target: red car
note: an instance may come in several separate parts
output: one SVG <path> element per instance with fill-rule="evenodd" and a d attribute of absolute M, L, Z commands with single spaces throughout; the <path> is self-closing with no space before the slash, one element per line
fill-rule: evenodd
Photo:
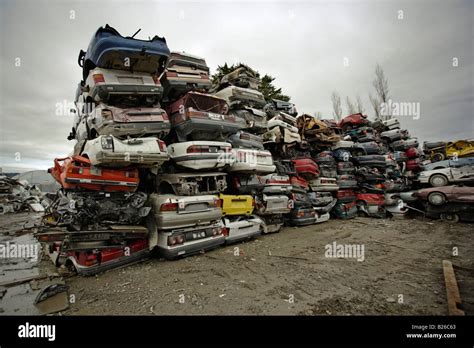
<path fill-rule="evenodd" d="M 314 179 L 318 177 L 319 175 L 319 168 L 317 164 L 313 159 L 309 158 L 300 158 L 292 160 L 296 171 L 298 175 L 308 180 Z"/>
<path fill-rule="evenodd" d="M 381 206 L 385 204 L 384 196 L 383 194 L 363 193 L 358 193 L 355 199 L 359 202 L 364 202 L 368 205 L 374 205 Z"/>
<path fill-rule="evenodd" d="M 137 189 L 139 182 L 139 173 L 137 168 L 128 168 L 118 169 L 100 168 L 92 166 L 90 160 L 81 156 L 72 156 L 74 157 L 56 158 L 54 161 L 54 167 L 47 170 L 61 185 L 66 190 L 82 189 L 96 191 L 104 191 L 109 192 L 124 191 L 133 192 Z"/>
<path fill-rule="evenodd" d="M 422 170 L 421 162 L 419 158 L 414 158 L 416 159 L 409 159 L 406 163 L 406 170 L 417 172 Z"/>
<path fill-rule="evenodd" d="M 339 127 L 345 132 L 357 127 L 364 126 L 369 124 L 369 122 L 367 118 L 367 115 L 363 115 L 362 113 L 357 113 L 345 117 L 338 123 L 338 127 Z"/>
<path fill-rule="evenodd" d="M 337 191 L 336 196 L 338 202 L 352 202 L 356 200 L 356 195 L 353 189 L 341 189 Z"/>
<path fill-rule="evenodd" d="M 383 194 L 363 193 L 358 193 L 357 196 L 357 204 L 358 212 L 364 215 L 372 217 L 386 217 L 386 212 L 383 206 L 385 202 L 384 196 Z"/>
<path fill-rule="evenodd" d="M 60 253 L 60 259 L 65 261 L 65 265 L 79 274 L 89 276 L 101 272 L 128 264 L 146 258 L 149 254 L 148 239 L 137 239 L 128 242 L 125 247 L 114 247 L 97 249 L 83 250 L 73 250 Z"/>
<path fill-rule="evenodd" d="M 409 159 L 415 159 L 420 157 L 420 154 L 417 148 L 410 148 L 406 150 L 405 153 Z"/>
<path fill-rule="evenodd" d="M 426 200 L 430 203 L 434 205 L 442 205 L 447 202 L 474 203 L 474 187 L 453 185 L 451 186 L 447 186 L 428 188 L 419 190 L 416 194 L 416 196 L 423 200 Z"/>
<path fill-rule="evenodd" d="M 309 185 L 307 181 L 303 178 L 298 176 L 291 176 L 290 180 L 293 190 L 293 191 L 300 192 L 304 192 L 309 190 Z"/>

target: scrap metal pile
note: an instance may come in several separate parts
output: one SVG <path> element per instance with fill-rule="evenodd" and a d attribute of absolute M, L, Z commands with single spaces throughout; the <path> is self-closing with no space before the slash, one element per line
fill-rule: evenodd
<path fill-rule="evenodd" d="M 62 187 L 44 217 L 44 227 L 36 237 L 47 245 L 56 265 L 73 268 L 80 274 L 91 274 L 146 257 L 153 248 L 168 259 L 195 254 L 226 244 L 249 239 L 263 233 L 278 232 L 283 225 L 301 226 L 325 222 L 331 217 L 350 218 L 359 213 L 378 217 L 405 213 L 406 209 L 402 199 L 391 194 L 409 190 L 421 167 L 417 141 L 394 120 L 371 124 L 363 114 L 350 115 L 339 122 L 317 119 L 309 115 L 298 115 L 293 103 L 277 100 L 267 100 L 259 90 L 261 82 L 256 72 L 244 65 L 222 77 L 217 85 L 212 86 L 205 60 L 187 53 L 170 52 L 165 39 L 157 36 L 147 41 L 122 36 L 108 25 L 97 30 L 86 52 L 80 51 L 79 62 L 84 74 L 76 93 L 77 112 L 69 139 L 76 140 L 72 156 L 56 159 L 50 172 Z M 406 200 L 416 199 L 410 192 Z"/>
<path fill-rule="evenodd" d="M 41 212 L 50 204 L 49 198 L 44 194 L 41 191 L 37 186 L 31 185 L 25 180 L 17 180 L 6 176 L 0 175 L 0 214 L 12 213 L 24 211 Z"/>

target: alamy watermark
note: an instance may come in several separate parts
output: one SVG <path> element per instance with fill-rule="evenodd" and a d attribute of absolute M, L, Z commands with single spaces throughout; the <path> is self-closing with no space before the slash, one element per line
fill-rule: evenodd
<path fill-rule="evenodd" d="M 413 117 L 414 120 L 419 120 L 421 112 L 420 111 L 420 102 L 395 102 L 390 99 L 389 98 L 388 102 L 382 102 L 380 105 L 380 115 L 382 116 L 409 117 Z"/>
<path fill-rule="evenodd" d="M 7 242 L 4 244 L 0 244 L 0 258 L 5 258 L 10 259 L 15 258 L 30 259 L 35 262 L 38 260 L 39 254 L 39 249 L 38 244 L 19 244 Z"/>
<path fill-rule="evenodd" d="M 362 262 L 365 260 L 365 248 L 364 244 L 339 244 L 335 241 L 331 244 L 327 244 L 325 247 L 325 257 L 330 258 L 355 258 L 357 261 Z"/>

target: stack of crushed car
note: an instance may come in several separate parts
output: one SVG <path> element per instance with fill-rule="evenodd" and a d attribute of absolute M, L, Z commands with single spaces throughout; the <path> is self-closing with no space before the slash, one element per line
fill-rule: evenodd
<path fill-rule="evenodd" d="M 153 250 L 168 259 L 191 255 L 255 237 L 263 233 L 278 232 L 283 225 L 302 226 L 324 222 L 333 217 L 345 219 L 361 214 L 377 217 L 403 215 L 407 210 L 406 203 L 418 198 L 412 193 L 421 164 L 417 141 L 402 130 L 396 120 L 369 122 L 363 114 L 350 115 L 339 122 L 318 119 L 306 114 L 298 116 L 294 104 L 280 100 L 267 100 L 259 90 L 261 80 L 255 71 L 243 64 L 212 85 L 205 59 L 183 52 L 170 52 L 165 39 L 157 36 L 147 41 L 122 36 L 107 24 L 96 31 L 86 52 L 80 51 L 78 62 L 84 72 L 75 96 L 76 114 L 69 140 L 75 140 L 74 150 L 69 156 L 55 159 L 50 174 L 63 186 L 45 213 L 43 227 L 36 237 L 47 246 L 56 265 L 71 268 L 81 274 L 91 274 L 144 258 Z"/>

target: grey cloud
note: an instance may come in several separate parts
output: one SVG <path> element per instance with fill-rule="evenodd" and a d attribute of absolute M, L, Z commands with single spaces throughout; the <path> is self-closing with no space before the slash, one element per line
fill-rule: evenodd
<path fill-rule="evenodd" d="M 291 96 L 299 111 L 310 113 L 320 110 L 327 119 L 332 115 L 330 95 L 336 89 L 343 97 L 361 95 L 369 117 L 373 116 L 368 96 L 371 91 L 375 65 L 378 61 L 384 68 L 390 84 L 392 100 L 421 102 L 421 120 L 401 118 L 401 124 L 422 140 L 430 140 L 474 137 L 472 110 L 474 106 L 472 21 L 474 4 L 470 1 L 360 1 L 244 2 L 236 1 L 160 2 L 103 1 L 99 2 L 15 1 L 0 2 L 1 59 L 0 68 L 0 166 L 9 166 L 17 163 L 10 158 L 14 152 L 22 152 L 22 164 L 47 168 L 55 156 L 67 155 L 74 144 L 66 140 L 72 121 L 72 116 L 54 116 L 56 104 L 72 100 L 82 73 L 76 62 L 78 51 L 85 48 L 97 27 L 108 23 L 127 36 L 142 28 L 141 37 L 164 35 L 171 50 L 183 50 L 205 57 L 213 71 L 220 64 L 241 61 L 277 78 L 275 83 Z M 15 57 L 21 57 L 23 63 L 19 69 L 14 66 Z M 459 67 L 453 68 L 452 57 L 459 57 Z M 404 20 L 397 19 L 398 10 L 404 10 Z M 349 67 L 343 67 L 343 57 L 349 58 Z M 71 9 L 75 12 L 75 20 L 69 18 Z"/>

